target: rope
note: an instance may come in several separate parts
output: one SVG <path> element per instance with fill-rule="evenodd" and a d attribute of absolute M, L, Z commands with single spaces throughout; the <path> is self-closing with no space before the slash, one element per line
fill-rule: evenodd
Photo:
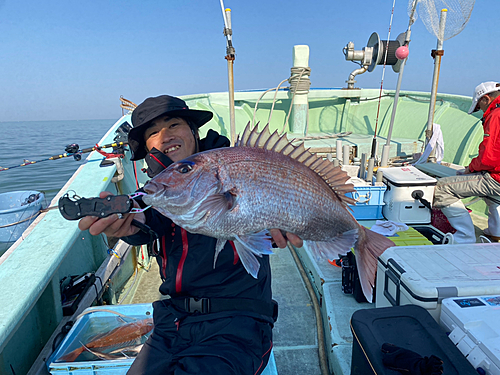
<path fill-rule="evenodd" d="M 343 132 L 330 135 L 320 136 L 310 136 L 298 137 L 294 137 L 294 141 L 310 140 L 317 139 L 326 139 L 344 137 L 348 136 L 353 133 L 351 132 L 353 131 L 349 131 L 347 132 Z"/>
<path fill-rule="evenodd" d="M 296 251 L 294 247 L 288 241 L 287 246 L 292 256 L 310 297 L 313 307 L 315 313 L 318 342 L 318 353 L 321 375 L 329 375 L 330 373 L 328 367 L 328 359 L 325 348 L 325 337 L 322 314 L 321 313 L 321 309 L 313 287 Z"/>
<path fill-rule="evenodd" d="M 123 96 L 120 96 L 120 100 L 121 102 L 120 106 L 121 108 L 129 111 L 133 111 L 137 106 L 137 104 L 136 104 L 131 101 L 127 99 L 123 98 Z"/>
<path fill-rule="evenodd" d="M 308 67 L 292 67 L 291 70 L 292 76 L 287 80 L 290 84 L 290 90 L 293 94 L 291 101 L 290 106 L 286 120 L 280 133 L 284 133 L 288 123 L 295 95 L 298 91 L 301 94 L 308 94 L 311 83 L 309 77 L 312 70 Z M 305 133 L 307 133 L 308 127 L 309 117 L 309 112 L 307 112 L 306 126 Z M 306 74 L 307 78 L 301 83 L 302 75 Z M 296 77 L 298 73 L 298 78 Z"/>
<path fill-rule="evenodd" d="M 287 79 L 281 81 L 277 87 L 269 89 L 263 92 L 257 100 L 254 109 L 253 113 L 252 126 L 255 126 L 255 121 L 258 104 L 265 94 L 271 91 L 275 90 L 275 94 L 273 100 L 270 113 L 268 119 L 268 125 L 271 121 L 276 101 L 277 94 L 280 88 L 283 83 L 288 81 L 290 85 L 289 90 L 293 93 L 288 114 L 282 130 L 281 132 L 283 133 L 288 123 L 289 118 L 295 95 L 298 91 L 299 94 L 308 94 L 311 83 L 309 77 L 311 70 L 309 67 L 291 67 L 291 76 Z M 307 134 L 308 119 L 307 118 L 306 130 Z M 302 78 L 303 74 L 307 76 L 307 78 Z"/>
<path fill-rule="evenodd" d="M 259 102 L 264 96 L 267 93 L 271 91 L 276 90 L 276 92 L 273 101 L 271 113 L 268 121 L 270 121 L 272 113 L 276 99 L 277 93 L 280 87 L 283 83 L 287 81 L 287 79 L 286 79 L 282 81 L 281 81 L 279 85 L 275 88 L 272 88 L 267 90 L 263 92 L 257 100 L 255 105 L 254 108 L 253 115 L 252 126 L 256 125 L 255 124 L 255 120 L 257 107 Z"/>
<path fill-rule="evenodd" d="M 39 215 L 53 209 L 58 209 L 58 206 L 51 206 L 40 210 L 31 216 L 23 220 L 13 223 L 0 226 L 0 229 L 16 225 L 37 217 Z M 11 239 L 14 234 L 14 232 L 11 232 L 11 235 L 8 242 L 10 242 Z"/>
<path fill-rule="evenodd" d="M 133 320 L 137 320 L 137 318 L 120 313 L 114 310 L 102 308 L 103 309 L 99 308 L 98 309 L 94 308 L 95 309 L 84 311 L 76 317 L 75 321 L 78 321 L 81 317 L 85 315 L 94 313 L 99 312 L 105 312 L 114 314 L 124 318 L 132 319 Z"/>
<path fill-rule="evenodd" d="M 283 83 L 287 81 L 288 80 L 284 80 L 280 82 L 280 83 L 276 88 L 275 94 L 273 100 L 273 102 L 271 108 L 270 114 L 268 120 L 268 124 L 270 124 L 276 101 L 277 94 L 280 87 Z"/>
<path fill-rule="evenodd" d="M 307 94 L 309 91 L 311 83 L 309 77 L 311 72 L 311 68 L 307 67 L 291 67 L 291 75 L 288 81 L 290 84 L 290 91 L 294 93 L 298 92 L 300 94 Z M 306 75 L 308 78 L 302 78 L 302 75 Z"/>
<path fill-rule="evenodd" d="M 36 217 L 37 216 L 42 213 L 42 210 L 39 211 L 33 215 L 27 218 L 20 221 L 4 225 L 0 226 L 0 229 L 16 225 L 27 221 L 31 219 Z"/>

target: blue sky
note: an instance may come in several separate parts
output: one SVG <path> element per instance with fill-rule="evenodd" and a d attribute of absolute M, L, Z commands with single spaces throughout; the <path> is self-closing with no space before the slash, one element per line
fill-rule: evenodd
<path fill-rule="evenodd" d="M 111 119 L 120 117 L 119 95 L 138 103 L 148 97 L 162 94 L 181 95 L 208 92 L 227 91 L 227 68 L 222 14 L 219 0 L 98 0 L 0 0 L 0 121 Z M 225 6 L 232 9 L 233 40 L 237 55 L 234 67 L 235 89 L 270 89 L 289 76 L 294 44 L 308 44 L 310 48 L 311 79 L 313 87 L 344 87 L 349 73 L 357 66 L 345 60 L 341 49 L 351 40 L 357 49 L 364 47 L 373 30 L 387 40 L 393 0 L 366 1 L 282 0 L 224 0 Z M 483 0 L 476 2 L 469 23 L 461 33 L 444 42 L 444 51 L 438 92 L 470 96 L 475 86 L 482 81 L 499 80 L 498 65 L 500 54 L 496 22 L 500 13 L 500 0 Z M 409 60 L 404 73 L 402 89 L 430 92 L 433 68 L 430 51 L 436 47 L 436 39 L 418 18 L 412 29 Z M 391 35 L 391 41 L 408 27 L 407 1 L 398 0 L 395 7 Z M 380 65 L 373 72 L 358 76 L 356 87 L 379 88 L 383 69 Z M 389 66 L 385 74 L 384 88 L 395 89 L 397 76 Z"/>

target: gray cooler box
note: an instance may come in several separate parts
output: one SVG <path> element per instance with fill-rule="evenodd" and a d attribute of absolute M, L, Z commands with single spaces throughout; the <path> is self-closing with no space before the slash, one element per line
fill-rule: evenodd
<path fill-rule="evenodd" d="M 383 307 L 413 304 L 426 308 L 438 323 L 442 300 L 446 298 L 480 295 L 500 295 L 500 244 L 487 244 L 440 245 L 426 246 L 404 246 L 388 248 L 378 259 L 376 286 L 376 307 Z"/>

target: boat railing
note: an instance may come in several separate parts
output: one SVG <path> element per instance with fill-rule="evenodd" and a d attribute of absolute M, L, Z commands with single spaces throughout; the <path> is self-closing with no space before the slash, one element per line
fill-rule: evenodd
<path fill-rule="evenodd" d="M 79 230 L 77 221 L 66 221 L 55 208 L 41 215 L 3 257 L 3 261 L 0 265 L 0 293 L 2 300 L 0 307 L 0 363 L 12 363 L 16 359 L 27 368 L 16 368 L 16 372 L 26 373 L 47 340 L 63 317 L 60 287 L 60 281 L 64 276 L 84 273 L 96 269 L 108 258 L 106 241 L 99 236 L 91 236 L 88 232 Z M 98 196 L 101 191 L 110 191 L 114 193 L 129 193 L 135 190 L 132 178 L 124 179 L 116 183 L 111 182 L 117 170 L 115 165 L 100 167 L 103 156 L 93 151 L 52 201 L 50 207 L 56 206 L 60 197 L 66 193 L 86 197 Z M 116 128 L 126 120 L 131 121 L 128 114 L 120 119 L 101 140 L 100 144 L 111 143 Z M 127 159 L 123 159 L 124 168 L 131 174 L 131 162 Z"/>

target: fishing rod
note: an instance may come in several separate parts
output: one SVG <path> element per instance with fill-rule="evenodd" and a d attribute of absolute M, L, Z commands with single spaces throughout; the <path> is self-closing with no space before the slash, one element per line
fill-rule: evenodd
<path fill-rule="evenodd" d="M 74 143 L 66 146 L 65 153 L 52 156 L 48 158 L 34 161 L 29 161 L 26 158 L 22 164 L 9 167 L 0 167 L 0 171 L 3 171 L 38 163 L 51 160 L 55 160 L 67 157 L 73 157 L 76 161 L 80 161 L 82 157 L 82 154 L 89 153 L 93 151 L 97 151 L 98 152 L 107 158 L 116 157 L 124 158 L 123 152 L 120 148 L 124 146 L 128 145 L 128 142 L 116 142 L 100 146 L 97 144 L 93 147 L 91 147 L 80 150 L 78 144 Z M 101 150 L 106 148 L 112 148 L 114 149 L 112 153 L 107 153 Z"/>
<path fill-rule="evenodd" d="M 393 2 L 390 20 L 388 34 L 387 43 L 383 46 L 385 51 L 384 52 L 384 59 L 382 75 L 379 95 L 379 99 L 377 109 L 376 121 L 375 123 L 374 136 L 372 142 L 371 152 L 371 156 L 370 160 L 374 161 L 377 153 L 378 142 L 377 141 L 377 131 L 379 116 L 383 86 L 384 78 L 388 55 L 390 39 L 391 32 L 395 5 L 395 0 Z"/>

